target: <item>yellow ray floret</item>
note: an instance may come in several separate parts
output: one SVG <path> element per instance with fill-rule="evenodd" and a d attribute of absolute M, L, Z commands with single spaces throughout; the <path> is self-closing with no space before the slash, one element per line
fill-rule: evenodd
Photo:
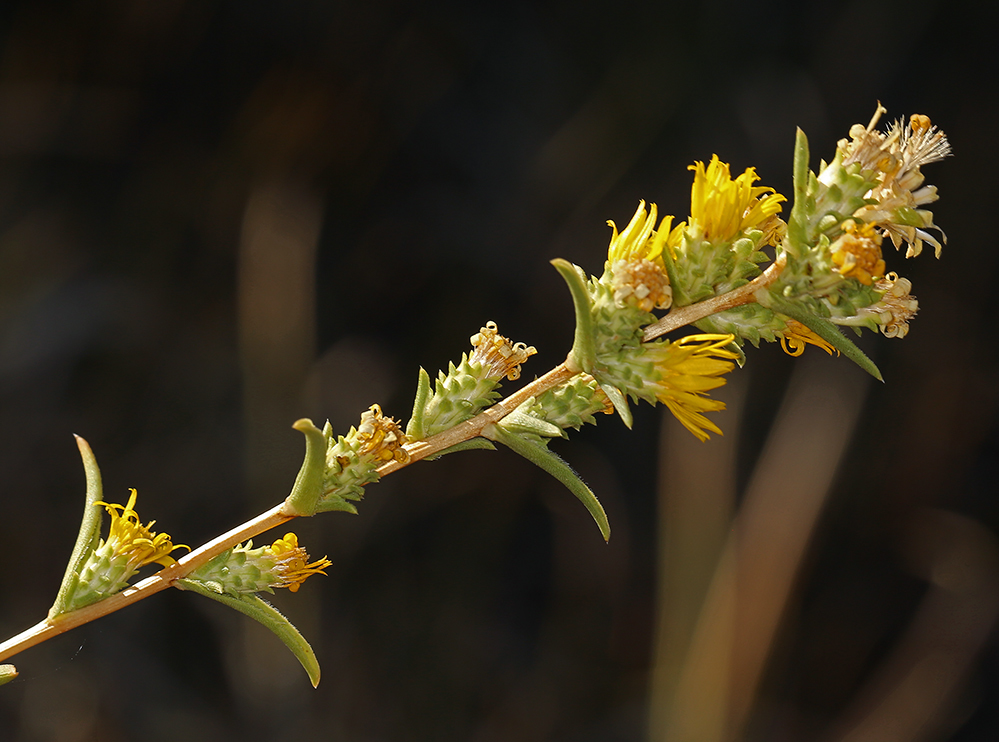
<path fill-rule="evenodd" d="M 780 340 L 783 350 L 788 354 L 794 357 L 802 355 L 807 344 L 811 344 L 822 349 L 830 355 L 834 352 L 839 356 L 839 351 L 832 345 L 802 323 L 789 318 L 783 332 L 780 336 Z"/>
<path fill-rule="evenodd" d="M 734 180 L 731 176 L 729 164 L 720 161 L 716 154 L 706 166 L 699 161 L 689 167 L 695 174 L 691 194 L 691 222 L 695 222 L 701 227 L 705 239 L 724 242 L 730 240 L 740 233 L 759 226 L 782 210 L 780 204 L 787 199 L 769 187 L 754 187 L 753 183 L 759 179 L 753 167 L 748 168 Z"/>
<path fill-rule="evenodd" d="M 144 565 L 155 562 L 163 566 L 168 566 L 176 561 L 168 555 L 178 548 L 191 548 L 183 544 L 173 545 L 170 534 L 156 533 L 151 530 L 155 520 L 143 525 L 134 509 L 138 491 L 133 488 L 128 502 L 125 506 L 102 502 L 95 503 L 105 507 L 111 518 L 110 532 L 106 543 L 112 547 L 115 556 L 126 556 L 130 569 L 135 570 Z"/>
<path fill-rule="evenodd" d="M 708 431 L 721 435 L 721 430 L 702 413 L 725 409 L 725 403 L 706 396 L 706 392 L 724 385 L 726 381 L 722 376 L 733 369 L 738 355 L 727 347 L 735 338 L 730 334 L 698 334 L 685 337 L 679 340 L 649 347 L 651 358 L 660 376 L 659 380 L 647 382 L 652 386 L 657 399 L 666 405 L 677 419 L 700 440 L 705 441 L 709 438 Z"/>
<path fill-rule="evenodd" d="M 608 220 L 607 224 L 612 227 L 612 235 L 608 250 L 608 261 L 643 259 L 654 261 L 659 257 L 670 233 L 673 216 L 669 214 L 663 218 L 658 230 L 654 231 L 657 219 L 657 204 L 651 204 L 647 213 L 644 199 L 639 204 L 638 208 L 628 225 L 619 234 L 614 220 Z"/>

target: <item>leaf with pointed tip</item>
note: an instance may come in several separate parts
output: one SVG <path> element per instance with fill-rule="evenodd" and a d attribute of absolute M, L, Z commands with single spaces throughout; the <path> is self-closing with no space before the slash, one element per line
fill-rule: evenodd
<path fill-rule="evenodd" d="M 322 495 L 326 464 L 326 438 L 310 419 L 302 418 L 295 422 L 292 427 L 306 435 L 306 451 L 304 460 L 290 494 L 285 501 L 285 509 L 287 513 L 299 516 L 313 516 L 317 511 L 317 506 Z"/>
<path fill-rule="evenodd" d="M 483 434 L 504 445 L 533 463 L 557 479 L 584 504 L 598 526 L 605 541 L 610 539 L 610 527 L 606 514 L 598 499 L 566 462 L 542 444 L 522 437 L 508 431 L 497 425 L 492 425 L 483 430 Z"/>
<path fill-rule="evenodd" d="M 590 297 L 586 287 L 585 278 L 580 269 L 568 261 L 559 258 L 550 261 L 564 279 L 570 291 L 574 304 L 576 323 L 573 347 L 568 355 L 567 363 L 574 372 L 580 370 L 590 372 L 595 361 L 596 355 Z"/>
<path fill-rule="evenodd" d="M 809 241 L 807 228 L 808 214 L 809 153 L 808 139 L 802 130 L 797 128 L 793 165 L 793 183 L 794 201 L 788 221 L 788 235 L 787 244 L 790 252 L 796 256 L 802 255 Z"/>
<path fill-rule="evenodd" d="M 191 579 L 180 579 L 175 584 L 179 589 L 191 591 L 212 599 L 249 616 L 269 629 L 292 651 L 307 673 L 314 688 L 318 686 L 320 679 L 320 668 L 314 652 L 308 642 L 283 614 L 256 594 L 250 594 L 237 597 L 218 592 L 206 583 Z"/>
<path fill-rule="evenodd" d="M 767 291 L 761 291 L 756 295 L 760 303 L 776 312 L 787 316 L 806 326 L 821 338 L 829 343 L 837 350 L 875 378 L 883 383 L 883 378 L 879 369 L 852 341 L 840 332 L 836 325 L 823 318 L 818 317 L 804 310 L 797 305 Z"/>
<path fill-rule="evenodd" d="M 102 500 L 102 479 L 95 457 L 87 441 L 79 436 L 75 436 L 85 470 L 86 488 L 85 509 L 76 542 L 55 600 L 48 614 L 50 619 L 65 612 L 79 581 L 79 575 L 87 559 L 99 545 L 102 509 L 95 504 Z"/>

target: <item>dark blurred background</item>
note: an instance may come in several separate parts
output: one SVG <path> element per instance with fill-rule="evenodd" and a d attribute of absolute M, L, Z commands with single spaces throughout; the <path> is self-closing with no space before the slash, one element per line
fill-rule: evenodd
<path fill-rule="evenodd" d="M 312 641 L 325 673 L 317 691 L 277 640 L 245 618 L 193 594 L 165 593 L 14 657 L 22 676 L 0 691 L 0 740 L 444 740 L 993 740 L 999 738 L 999 660 L 993 633 L 999 598 L 996 357 L 994 328 L 996 120 L 995 17 L 988 4 L 920 1 L 832 3 L 409 3 L 7 0 L 0 7 L 0 626 L 4 638 L 41 620 L 54 596 L 79 523 L 85 485 L 72 433 L 87 437 L 103 469 L 106 498 L 120 502 L 136 486 L 140 516 L 195 546 L 282 499 L 291 485 L 304 448 L 291 423 L 304 415 L 344 432 L 372 402 L 406 421 L 420 365 L 433 373 L 466 350 L 468 337 L 490 319 L 509 337 L 538 347 L 525 378 L 558 364 L 572 342 L 572 303 L 548 261 L 561 256 L 599 273 L 609 234 L 606 218 L 625 224 L 642 198 L 683 219 L 689 207 L 690 162 L 716 154 L 788 195 L 795 126 L 809 133 L 815 167 L 853 123 L 866 123 L 880 99 L 894 118 L 925 112 L 951 136 L 955 157 L 924 169 L 943 197 L 933 210 L 950 239 L 940 260 L 886 254 L 889 267 L 912 279 L 922 309 L 904 341 L 866 336 L 862 343 L 884 372 L 883 386 L 814 348 L 795 360 L 773 345 L 749 351 L 749 362 L 720 393 L 731 409 L 714 417 L 727 434 L 701 445 L 659 409 L 637 409 L 633 432 L 611 417 L 556 446 L 604 501 L 614 532 L 608 546 L 570 493 L 510 452 L 472 452 L 409 468 L 370 488 L 357 516 L 331 514 L 293 525 L 311 553 L 334 560 L 328 575 L 273 600 Z"/>

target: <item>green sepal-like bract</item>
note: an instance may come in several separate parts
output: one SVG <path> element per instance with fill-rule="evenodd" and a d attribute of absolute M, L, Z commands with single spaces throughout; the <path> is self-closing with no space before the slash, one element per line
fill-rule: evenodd
<path fill-rule="evenodd" d="M 75 436 L 83 463 L 86 477 L 86 501 L 81 525 L 74 548 L 56 598 L 49 612 L 49 618 L 53 618 L 69 610 L 69 606 L 80 580 L 80 574 L 88 558 L 96 549 L 100 541 L 101 516 L 103 511 L 95 504 L 102 500 L 102 483 L 100 471 L 93 453 L 88 443 L 81 436 Z"/>
<path fill-rule="evenodd" d="M 417 391 L 415 396 L 412 416 L 407 426 L 406 434 L 413 440 L 423 440 L 426 436 L 424 420 L 427 402 L 429 397 L 431 386 L 429 374 L 422 366 L 419 370 Z"/>
<path fill-rule="evenodd" d="M 192 591 L 217 601 L 250 617 L 262 624 L 275 634 L 292 652 L 302 665 L 314 687 L 318 686 L 320 679 L 320 666 L 313 650 L 307 641 L 288 619 L 275 608 L 257 595 L 253 594 L 234 596 L 221 592 L 210 585 L 193 579 L 180 579 L 175 584 L 178 588 Z"/>
<path fill-rule="evenodd" d="M 483 430 L 484 436 L 504 445 L 533 463 L 557 479 L 582 502 L 597 524 L 605 541 L 610 538 L 610 528 L 605 511 L 593 492 L 579 477 L 564 460 L 548 449 L 544 443 L 505 429 L 501 424 L 486 426 Z"/>
<path fill-rule="evenodd" d="M 323 490 L 324 479 L 326 468 L 326 457 L 327 441 L 322 431 L 317 428 L 310 419 L 304 418 L 295 422 L 292 427 L 306 435 L 306 451 L 304 460 L 292 489 L 285 502 L 285 510 L 290 514 L 301 516 L 310 516 L 316 513 Z"/>

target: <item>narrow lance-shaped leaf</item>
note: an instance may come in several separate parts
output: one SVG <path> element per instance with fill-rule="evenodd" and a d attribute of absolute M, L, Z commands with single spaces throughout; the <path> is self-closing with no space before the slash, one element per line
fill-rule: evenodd
<path fill-rule="evenodd" d="M 192 591 L 217 601 L 250 617 L 262 624 L 274 633 L 292 652 L 300 662 L 307 673 L 313 686 L 317 687 L 320 681 L 320 667 L 314 652 L 308 642 L 287 618 L 271 605 L 255 594 L 242 595 L 238 597 L 216 592 L 201 582 L 183 578 L 174 584 L 181 589 Z"/>
<path fill-rule="evenodd" d="M 823 318 L 818 317 L 804 310 L 800 306 L 765 291 L 760 291 L 757 295 L 760 304 L 776 312 L 787 316 L 803 324 L 879 381 L 883 381 L 882 374 L 876 365 L 848 338 L 840 332 L 834 324 Z"/>
<path fill-rule="evenodd" d="M 94 505 L 102 500 L 102 483 L 101 474 L 94 455 L 87 441 L 79 436 L 75 436 L 84 466 L 86 481 L 86 501 L 82 521 L 75 545 L 55 600 L 49 612 L 49 618 L 65 613 L 67 605 L 79 581 L 80 572 L 88 557 L 97 548 L 100 538 L 101 516 L 103 511 Z"/>
<path fill-rule="evenodd" d="M 483 435 L 508 447 L 556 478 L 582 502 L 596 522 L 605 541 L 610 538 L 610 527 L 605 511 L 594 493 L 582 481 L 566 462 L 542 444 L 503 429 L 502 425 L 491 425 L 483 429 Z"/>

